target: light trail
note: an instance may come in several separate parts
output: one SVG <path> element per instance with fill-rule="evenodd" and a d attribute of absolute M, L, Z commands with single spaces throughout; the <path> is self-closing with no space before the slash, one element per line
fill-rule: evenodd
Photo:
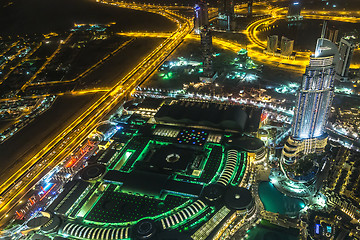
<path fill-rule="evenodd" d="M 232 51 L 237 52 L 243 48 L 247 48 L 249 56 L 255 61 L 282 69 L 286 70 L 290 70 L 298 73 L 302 73 L 308 64 L 311 53 L 307 52 L 295 51 L 296 55 L 296 59 L 288 59 L 266 54 L 262 51 L 266 48 L 266 42 L 259 39 L 257 35 L 261 26 L 274 24 L 275 22 L 286 18 L 287 8 L 268 8 L 272 16 L 271 16 L 257 20 L 248 25 L 245 34 L 252 44 L 245 46 L 236 42 L 215 37 L 213 37 L 213 43 L 218 47 Z M 360 22 L 360 17 L 354 17 L 334 16 L 324 15 L 325 12 L 329 14 L 326 10 L 319 16 L 312 14 L 303 15 L 305 18 L 314 19 L 324 19 L 347 22 Z M 128 36 L 147 37 L 165 37 L 165 33 L 128 32 L 130 33 L 119 33 Z M 198 35 L 188 35 L 187 39 L 199 39 Z M 330 12 L 332 14 L 335 12 Z"/>
<path fill-rule="evenodd" d="M 171 33 L 152 32 L 119 32 L 115 34 L 122 36 L 135 37 L 144 37 L 161 38 L 167 38 L 171 36 Z"/>
<path fill-rule="evenodd" d="M 308 64 L 311 53 L 309 52 L 294 51 L 296 54 L 296 58 L 293 60 L 280 57 L 274 56 L 269 55 L 262 52 L 266 47 L 266 42 L 259 39 L 257 35 L 259 27 L 265 25 L 269 25 L 273 24 L 277 21 L 282 20 L 286 18 L 287 10 L 286 8 L 275 8 L 271 10 L 271 16 L 261 19 L 255 21 L 248 25 L 246 31 L 246 35 L 251 43 L 247 47 L 250 57 L 259 62 L 269 64 L 278 67 L 292 70 L 298 72 L 303 72 L 305 68 Z M 358 12 L 358 16 L 333 16 L 337 13 L 340 14 L 344 14 L 343 12 L 325 11 L 321 11 L 317 16 L 317 12 L 312 12 L 312 14 L 307 13 L 303 14 L 305 19 L 313 19 L 328 20 L 345 22 L 358 23 L 360 22 L 360 12 Z"/>
<path fill-rule="evenodd" d="M 38 86 L 49 85 L 53 85 L 67 83 L 71 83 L 76 81 L 84 77 L 96 69 L 112 56 L 122 49 L 123 48 L 135 40 L 136 39 L 130 39 L 122 44 L 116 49 L 110 53 L 93 65 L 73 79 L 67 80 L 62 80 L 46 82 L 42 82 L 32 83 L 29 81 L 29 84 L 26 86 L 24 85 L 23 87 Z"/>
<path fill-rule="evenodd" d="M 20 184 L 18 188 L 5 193 L 3 201 L 0 205 L 1 220 L 3 219 L 10 210 L 15 206 L 14 203 L 21 198 L 22 193 L 27 192 L 37 180 L 46 170 L 55 166 L 87 137 L 90 132 L 95 128 L 97 123 L 112 109 L 123 100 L 126 95 L 156 70 L 173 50 L 180 44 L 187 34 L 193 29 L 192 22 L 188 19 L 181 17 L 183 21 L 179 26 L 178 30 L 168 38 L 158 47 L 146 57 L 131 71 L 114 86 L 111 90 L 106 93 L 57 136 L 45 147 L 41 151 L 28 161 L 14 174 L 4 182 L 0 187 L 0 192 L 4 193 L 10 187 L 15 183 Z M 31 170 L 32 175 L 28 176 L 25 183 L 24 178 L 19 179 L 33 166 L 39 167 Z M 170 19 L 178 16 L 167 11 L 161 14 L 168 14 Z M 68 139 L 65 144 L 61 144 L 64 139 Z M 42 164 L 40 168 L 39 165 Z"/>
<path fill-rule="evenodd" d="M 21 98 L 17 96 L 10 98 L 4 98 L 0 99 L 0 103 L 2 102 L 13 101 L 17 101 L 23 99 L 34 99 L 47 97 L 52 96 L 74 95 L 79 95 L 90 94 L 94 93 L 107 92 L 111 90 L 110 88 L 93 88 L 95 89 L 90 89 L 71 91 L 63 92 L 56 94 L 44 94 L 27 96 L 21 97 Z"/>
<path fill-rule="evenodd" d="M 336 21 L 343 22 L 354 23 L 358 23 L 360 22 L 360 18 L 358 17 L 351 17 L 339 16 L 321 15 L 307 14 L 303 14 L 305 15 L 301 15 L 305 18 L 303 19 L 316 19 L 321 20 Z"/>
<path fill-rule="evenodd" d="M 305 67 L 308 62 L 305 60 L 301 60 L 301 65 L 297 64 L 298 63 L 293 60 L 280 58 L 264 54 L 253 48 L 247 46 L 248 55 L 254 60 L 260 63 L 269 65 L 274 66 L 281 69 L 287 70 L 291 70 L 298 73 L 303 73 Z M 242 49 L 246 49 L 246 46 L 236 42 L 230 40 L 214 37 L 212 39 L 214 45 L 220 48 L 228 50 L 237 53 Z M 200 37 L 197 35 L 192 34 L 187 36 L 187 39 L 196 40 L 198 41 Z"/>

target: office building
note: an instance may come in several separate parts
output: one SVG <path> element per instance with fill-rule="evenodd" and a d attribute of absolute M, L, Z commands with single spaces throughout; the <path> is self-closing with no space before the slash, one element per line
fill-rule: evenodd
<path fill-rule="evenodd" d="M 295 0 L 296 1 L 291 1 L 289 6 L 288 9 L 287 19 L 291 21 L 295 21 L 302 20 L 301 11 L 301 7 L 302 9 L 301 3 L 299 1 Z"/>
<path fill-rule="evenodd" d="M 285 57 L 290 57 L 292 55 L 294 46 L 294 40 L 291 40 L 283 36 L 282 35 L 281 42 L 281 55 Z"/>
<path fill-rule="evenodd" d="M 200 35 L 201 37 L 201 45 L 203 61 L 203 72 L 205 77 L 212 77 L 214 73 L 213 71 L 212 64 L 212 36 L 211 31 L 207 25 L 204 25 L 202 28 Z"/>
<path fill-rule="evenodd" d="M 196 34 L 200 34 L 202 27 L 206 25 L 207 26 L 209 25 L 208 14 L 208 10 L 206 2 L 200 0 L 195 4 L 194 13 L 195 14 L 194 19 L 194 30 Z"/>
<path fill-rule="evenodd" d="M 356 38 L 352 36 L 347 36 L 349 37 L 345 37 L 341 38 L 339 45 L 339 62 L 336 67 L 336 76 L 337 80 L 344 81 L 348 79 L 349 75 L 349 70 L 354 50 L 355 49 L 357 45 Z"/>
<path fill-rule="evenodd" d="M 282 164 L 289 165 L 294 164 L 299 157 L 309 154 L 322 152 L 327 144 L 327 136 L 325 128 L 331 107 L 334 93 L 334 82 L 335 68 L 338 58 L 338 53 L 336 45 L 329 40 L 324 38 L 318 38 L 315 54 L 311 56 L 309 65 L 306 69 L 303 79 L 302 86 L 299 92 L 292 126 L 292 131 L 290 136 L 284 147 L 283 151 Z"/>
<path fill-rule="evenodd" d="M 248 10 L 248 16 L 251 17 L 252 16 L 253 6 L 253 0 L 248 0 L 248 8 L 247 6 Z"/>
<path fill-rule="evenodd" d="M 332 28 L 329 28 L 327 32 L 327 37 L 325 37 L 334 43 L 337 43 L 338 36 L 339 32 L 339 30 L 334 28 L 335 27 L 330 27 Z"/>
<path fill-rule="evenodd" d="M 212 67 L 212 36 L 211 31 L 209 27 L 208 10 L 206 1 L 202 0 L 199 0 L 195 6 L 195 14 L 194 21 L 195 33 L 200 34 L 201 42 L 201 47 L 203 62 L 203 74 L 205 78 L 210 78 L 214 75 Z"/>
<path fill-rule="evenodd" d="M 234 16 L 234 1 L 232 0 L 218 0 L 218 6 L 219 18 L 232 17 Z"/>
<path fill-rule="evenodd" d="M 278 36 L 276 35 L 271 35 L 273 36 L 268 36 L 267 39 L 267 52 L 273 54 L 275 54 L 277 52 L 278 44 Z"/>
<path fill-rule="evenodd" d="M 218 14 L 219 26 L 221 29 L 230 30 L 234 30 L 235 26 L 234 17 L 235 17 L 234 8 L 234 1 L 232 0 L 218 0 Z"/>

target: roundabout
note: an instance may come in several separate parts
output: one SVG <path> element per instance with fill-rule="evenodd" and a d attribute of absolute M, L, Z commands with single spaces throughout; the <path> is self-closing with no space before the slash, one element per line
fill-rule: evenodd
<path fill-rule="evenodd" d="M 274 25 L 279 21 L 285 21 L 286 17 L 286 10 L 283 8 L 276 8 L 271 11 L 272 16 L 270 16 L 258 19 L 248 25 L 245 31 L 245 33 L 250 42 L 247 46 L 249 52 L 249 56 L 254 59 L 262 63 L 273 65 L 284 68 L 293 70 L 297 72 L 303 72 L 306 66 L 308 65 L 311 52 L 307 51 L 295 51 L 297 57 L 293 60 L 267 55 L 262 52 L 266 47 L 267 42 L 259 38 L 260 29 L 268 28 L 273 25 Z M 334 21 L 348 23 L 360 23 L 360 15 L 346 16 L 342 15 L 339 16 L 337 12 L 327 11 L 315 12 L 317 11 L 305 11 L 303 15 L 305 21 L 312 20 L 321 20 Z M 320 36 L 320 30 L 318 35 Z"/>

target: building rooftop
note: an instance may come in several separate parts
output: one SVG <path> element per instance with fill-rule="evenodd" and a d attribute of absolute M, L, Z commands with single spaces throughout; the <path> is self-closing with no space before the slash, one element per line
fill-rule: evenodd
<path fill-rule="evenodd" d="M 145 98 L 142 102 L 138 104 L 137 108 L 140 109 L 151 109 L 155 110 L 159 108 L 162 104 L 164 101 L 164 99 L 158 98 Z"/>
<path fill-rule="evenodd" d="M 250 131 L 259 126 L 261 111 L 254 108 L 244 108 L 238 105 L 230 105 L 205 102 L 175 101 L 174 101 L 169 105 L 163 105 L 155 116 L 155 120 L 159 122 L 180 124 L 187 125 L 199 125 L 219 129 L 224 129 L 239 131 Z"/>

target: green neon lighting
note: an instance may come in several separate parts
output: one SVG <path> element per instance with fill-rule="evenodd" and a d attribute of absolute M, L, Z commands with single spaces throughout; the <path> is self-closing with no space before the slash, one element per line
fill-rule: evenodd
<path fill-rule="evenodd" d="M 233 186 L 235 186 L 239 185 L 244 175 L 246 170 L 246 166 L 247 152 L 239 152 L 238 155 L 239 158 L 243 153 L 244 157 L 243 159 L 238 159 L 238 164 L 237 162 L 236 170 L 233 172 L 236 174 L 233 174 L 232 179 L 230 182 Z"/>
<path fill-rule="evenodd" d="M 171 72 L 169 72 L 165 74 L 161 77 L 163 78 L 161 79 L 168 80 L 173 78 L 173 73 Z"/>
<path fill-rule="evenodd" d="M 134 153 L 136 151 L 132 150 L 127 150 L 117 162 L 113 169 L 114 170 L 120 170 L 121 168 Z"/>

